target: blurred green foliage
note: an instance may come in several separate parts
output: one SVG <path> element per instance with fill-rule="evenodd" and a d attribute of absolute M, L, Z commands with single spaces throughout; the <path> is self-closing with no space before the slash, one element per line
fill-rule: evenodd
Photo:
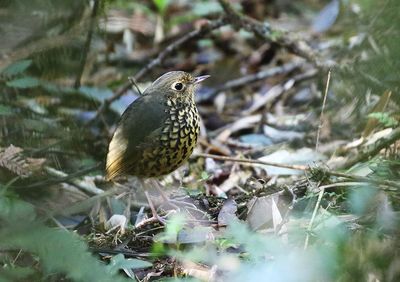
<path fill-rule="evenodd" d="M 388 113 L 384 112 L 376 112 L 369 114 L 367 117 L 377 119 L 383 126 L 388 127 L 396 127 L 399 125 L 399 121 L 398 121 L 394 118 Z"/>
<path fill-rule="evenodd" d="M 99 104 L 114 94 L 111 89 L 87 85 L 77 89 L 70 87 L 79 66 L 86 28 L 75 29 L 89 9 L 89 1 L 9 0 L 0 2 L 0 7 L 14 11 L 0 18 L 0 30 L 2 37 L 1 51 L 23 50 L 44 38 L 54 39 L 54 48 L 36 50 L 27 58 L 17 58 L 0 71 L 0 115 L 1 121 L 0 148 L 13 143 L 24 148 L 27 156 L 45 157 L 53 164 L 68 172 L 104 159 L 108 132 L 98 125 L 85 126 Z M 239 222 L 234 222 L 214 240 L 192 248 L 181 248 L 177 239 L 185 224 L 184 218 L 177 217 L 170 222 L 154 247 L 154 254 L 170 254 L 182 261 L 189 260 L 210 265 L 217 265 L 226 281 L 255 281 L 267 279 L 275 281 L 366 281 L 372 277 L 382 281 L 399 281 L 399 221 L 387 198 L 382 198 L 376 187 L 354 187 L 349 192 L 337 191 L 340 199 L 349 198 L 341 211 L 353 212 L 365 220 L 363 228 L 345 223 L 336 214 L 325 212 L 318 215 L 315 225 L 309 233 L 303 226 L 310 221 L 308 212 L 315 206 L 315 194 L 310 193 L 307 197 L 312 199 L 302 217 L 292 218 L 287 238 L 273 234 L 258 234 Z M 125 259 L 122 255 L 115 256 L 107 266 L 91 255 L 82 240 L 75 234 L 51 227 L 38 216 L 33 206 L 19 197 L 18 192 L 5 183 L 19 182 L 20 178 L 1 178 L 0 183 L 0 264 L 0 281 L 31 280 L 43 280 L 58 276 L 77 281 L 123 281 L 118 271 L 124 268 L 136 269 L 151 266 L 146 261 Z M 400 48 L 398 48 L 400 35 L 400 0 L 354 0 L 361 8 L 361 14 L 354 18 L 355 23 L 346 27 L 346 32 L 360 39 L 359 43 L 338 56 L 347 60 L 341 72 L 342 88 L 347 100 L 356 98 L 362 103 L 367 93 L 379 95 L 388 90 L 394 91 L 393 99 L 400 105 Z M 222 10 L 216 1 L 186 1 L 189 11 L 164 20 L 171 26 Z M 140 10 L 155 19 L 155 9 L 162 16 L 175 1 L 155 0 L 151 1 L 106 1 L 106 5 L 131 10 Z M 398 158 L 388 160 L 374 159 L 365 164 L 372 172 L 374 180 L 400 179 Z M 368 115 L 378 120 L 385 127 L 397 127 L 398 122 L 391 113 L 379 112 Z M 126 105 L 113 103 L 113 122 Z M 204 39 L 198 46 L 214 47 L 212 39 Z M 27 263 L 18 263 L 18 251 L 29 258 Z M 304 243 L 307 233 L 310 237 L 310 245 L 304 250 Z M 203 171 L 199 177 L 207 181 L 211 176 Z M 396 191 L 389 191 L 397 201 L 392 206 L 399 207 Z M 165 242 L 177 242 L 173 248 Z M 37 179 L 29 179 L 25 186 Z"/>
<path fill-rule="evenodd" d="M 291 217 L 284 226 L 288 231 L 280 235 L 269 232 L 261 234 L 249 229 L 245 223 L 237 221 L 231 222 L 226 229 L 221 229 L 216 238 L 200 246 L 180 249 L 170 245 L 164 245 L 164 251 L 184 264 L 188 261 L 215 267 L 219 271 L 212 277 L 226 281 L 262 281 L 267 279 L 271 281 L 366 281 L 370 277 L 375 277 L 380 281 L 398 281 L 400 277 L 400 270 L 397 266 L 399 255 L 396 250 L 400 245 L 398 238 L 389 236 L 388 230 L 398 232 L 399 223 L 390 210 L 373 219 L 369 229 L 352 232 L 350 227 L 353 223 L 344 221 L 337 216 L 325 210 L 318 213 L 315 223 L 309 234 L 311 239 L 309 245 L 305 249 L 304 244 L 308 231 L 300 226 L 309 219 L 304 213 L 302 217 Z M 360 216 L 368 216 L 377 211 L 371 211 L 371 201 L 375 200 L 379 191 L 374 187 L 368 186 L 351 188 L 348 204 L 356 209 L 356 214 Z M 176 232 L 183 231 L 181 217 L 177 220 L 172 220 L 172 226 L 180 226 L 174 232 L 168 231 L 169 225 L 161 237 L 177 236 Z M 391 229 L 383 228 L 383 222 Z"/>
<path fill-rule="evenodd" d="M 120 263 L 108 269 L 94 257 L 89 253 L 85 244 L 77 235 L 60 229 L 56 229 L 45 226 L 42 220 L 36 218 L 34 207 L 26 202 L 10 197 L 6 197 L 2 192 L 5 186 L 0 186 L 0 249 L 3 251 L 8 251 L 8 255 L 4 254 L 0 256 L 0 262 L 2 265 L 0 272 L 0 281 L 14 281 L 18 278 L 24 280 L 36 281 L 41 280 L 45 277 L 52 276 L 59 274 L 60 278 L 64 276 L 75 281 L 127 281 L 116 275 L 115 269 Z M 33 259 L 31 263 L 33 265 L 36 257 L 40 260 L 40 267 L 32 267 L 32 266 L 22 267 L 15 266 L 18 258 L 10 256 L 10 253 L 18 254 L 18 251 L 22 251 L 24 255 L 29 252 Z"/>
<path fill-rule="evenodd" d="M 359 14 L 353 17 L 347 23 L 352 25 L 346 25 L 345 32 L 353 37 L 354 42 L 358 42 L 349 50 L 347 49 L 343 50 L 343 57 L 347 58 L 347 62 L 342 65 L 341 79 L 343 79 L 347 88 L 347 94 L 353 94 L 362 102 L 365 96 L 369 92 L 381 96 L 385 91 L 390 90 L 397 94 L 392 97 L 395 102 L 400 105 L 400 73 L 400 51 L 398 38 L 400 38 L 400 1 L 394 0 L 356 0 L 351 3 L 358 4 L 361 8 Z"/>

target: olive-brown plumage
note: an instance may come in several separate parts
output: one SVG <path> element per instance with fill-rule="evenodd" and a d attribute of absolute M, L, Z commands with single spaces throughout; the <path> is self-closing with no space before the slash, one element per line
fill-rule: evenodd
<path fill-rule="evenodd" d="M 123 175 L 133 175 L 141 177 L 155 177 L 167 174 L 178 168 L 182 163 L 188 159 L 196 145 L 199 132 L 199 117 L 194 98 L 196 84 L 209 76 L 194 77 L 183 71 L 173 71 L 163 75 L 153 82 L 140 97 L 130 104 L 121 117 L 109 146 L 106 165 L 106 178 L 110 180 Z"/>

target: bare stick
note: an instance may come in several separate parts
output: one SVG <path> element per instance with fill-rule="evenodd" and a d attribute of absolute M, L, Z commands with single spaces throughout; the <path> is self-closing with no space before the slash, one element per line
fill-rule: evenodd
<path fill-rule="evenodd" d="M 332 70 L 329 70 L 326 85 L 325 90 L 322 107 L 320 117 L 317 133 L 316 144 L 315 150 L 318 152 L 319 141 L 321 128 L 322 128 L 323 118 L 324 111 L 325 109 L 327 96 L 330 83 L 331 71 Z"/>
<path fill-rule="evenodd" d="M 95 165 L 70 174 L 66 174 L 63 172 L 50 167 L 46 167 L 44 168 L 48 174 L 55 177 L 54 179 L 48 179 L 21 186 L 11 186 L 17 189 L 30 189 L 45 186 L 47 186 L 63 182 L 68 183 L 74 179 L 78 177 L 86 175 L 94 171 L 100 167 L 102 163 L 99 163 Z M 72 184 L 75 186 L 77 185 Z M 81 189 L 84 190 L 86 189 Z"/>
<path fill-rule="evenodd" d="M 89 28 L 87 36 L 84 47 L 83 47 L 81 60 L 79 68 L 76 79 L 74 84 L 74 88 L 79 88 L 81 84 L 81 79 L 84 69 L 86 63 L 87 57 L 89 51 L 94 29 L 96 19 L 98 11 L 98 9 L 101 0 L 94 0 L 89 26 Z"/>
<path fill-rule="evenodd" d="M 136 89 L 140 96 L 141 94 L 142 96 L 142 93 L 136 82 L 133 77 L 128 77 L 128 79 L 131 83 L 134 87 L 135 86 Z"/>
<path fill-rule="evenodd" d="M 322 188 L 319 193 L 318 199 L 314 209 L 313 212 L 312 216 L 307 229 L 307 233 L 304 246 L 304 250 L 306 250 L 308 246 L 309 240 L 309 235 L 311 231 L 313 223 L 314 223 L 316 215 L 322 199 L 325 190 L 326 189 Z"/>
<path fill-rule="evenodd" d="M 381 185 L 385 186 L 394 187 L 400 189 L 400 183 L 393 181 L 389 180 L 373 179 L 368 177 L 362 176 L 333 171 L 326 171 L 326 173 L 332 176 L 341 177 L 350 179 L 361 182 L 368 183 L 373 183 L 377 185 Z"/>
<path fill-rule="evenodd" d="M 325 185 L 319 187 L 320 191 L 323 189 L 325 189 L 337 187 L 344 187 L 348 186 L 352 187 L 357 186 L 365 186 L 366 183 L 364 182 L 335 182 L 337 183 L 333 183 Z"/>
<path fill-rule="evenodd" d="M 364 152 L 359 154 L 353 158 L 348 160 L 343 166 L 344 168 L 348 168 L 359 162 L 361 162 L 367 160 L 372 157 L 373 157 L 379 153 L 382 149 L 387 148 L 393 144 L 398 140 L 400 140 L 400 127 L 395 129 L 386 137 L 380 139 L 377 141 L 377 145 L 373 146 Z"/>
<path fill-rule="evenodd" d="M 96 195 L 104 193 L 104 191 L 94 186 L 87 185 L 85 182 L 74 179 L 69 179 L 71 180 L 65 180 L 65 182 L 67 182 L 84 191 L 88 193 Z M 50 167 L 45 167 L 46 172 L 50 175 L 59 178 L 65 178 L 69 176 L 67 174 L 63 172 Z"/>
<path fill-rule="evenodd" d="M 211 158 L 217 160 L 238 162 L 241 163 L 266 165 L 279 167 L 291 169 L 305 171 L 312 171 L 312 168 L 307 166 L 297 165 L 291 165 L 268 162 L 258 160 L 238 158 L 202 153 L 192 154 L 192 157 L 197 158 L 201 157 L 204 158 Z M 356 175 L 333 171 L 324 170 L 324 174 L 325 173 L 331 176 L 341 177 L 351 179 L 359 182 L 351 182 L 354 183 L 373 183 L 379 185 L 393 187 L 400 189 L 400 184 L 394 181 L 386 180 L 378 180 L 372 179 L 368 177 L 358 176 Z M 330 188 L 332 186 L 326 186 L 325 188 Z"/>
<path fill-rule="evenodd" d="M 288 73 L 304 65 L 304 62 L 291 62 L 284 65 L 272 68 L 269 68 L 265 70 L 258 72 L 254 74 L 247 75 L 236 79 L 230 80 L 226 82 L 222 85 L 216 88 L 209 92 L 202 100 L 209 100 L 213 98 L 217 94 L 222 91 L 239 87 L 246 85 L 253 82 L 261 80 L 278 75 Z"/>
<path fill-rule="evenodd" d="M 193 154 L 193 157 L 211 158 L 213 159 L 226 161 L 230 161 L 242 163 L 253 164 L 259 164 L 264 165 L 273 166 L 290 169 L 297 170 L 305 171 L 308 170 L 308 166 L 296 165 L 290 165 L 271 162 L 267 162 L 258 160 L 248 159 L 244 159 L 232 157 L 222 156 L 210 154 L 202 153 L 196 153 L 198 154 Z"/>
<path fill-rule="evenodd" d="M 272 27 L 267 23 L 263 23 L 237 12 L 227 0 L 218 0 L 227 15 L 226 17 L 229 22 L 238 29 L 242 28 L 269 42 L 274 42 L 285 48 L 292 53 L 304 58 L 305 58 L 319 68 L 325 68 L 331 63 L 323 62 L 315 52 L 310 47 L 307 43 L 284 30 L 280 30 Z"/>

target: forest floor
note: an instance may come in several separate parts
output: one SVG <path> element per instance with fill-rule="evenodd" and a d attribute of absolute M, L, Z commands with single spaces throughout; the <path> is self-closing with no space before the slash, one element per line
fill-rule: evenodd
<path fill-rule="evenodd" d="M 108 281 L 125 277 L 142 281 L 190 277 L 202 281 L 257 281 L 267 278 L 271 281 L 395 281 L 400 279 L 399 254 L 400 106 L 395 44 L 396 29 L 391 29 L 400 18 L 392 13 L 394 2 L 389 0 L 380 12 L 388 17 L 377 17 L 373 5 L 356 0 L 346 4 L 333 0 L 323 7 L 307 0 L 299 4 L 278 4 L 273 1 L 181 1 L 153 1 L 151 5 L 141 1 L 135 4 L 119 1 L 104 6 L 100 0 L 95 0 L 92 6 L 51 7 L 63 12 L 52 16 L 59 29 L 34 17 L 26 23 L 18 23 L 20 39 L 6 40 L 0 51 L 0 82 L 4 94 L 0 98 L 0 228 L 0 258 L 5 274 L 0 271 L 0 281 L 29 280 L 59 281 L 66 277 L 75 281 Z M 167 176 L 142 182 L 132 176 L 114 183 L 104 179 L 104 163 L 109 142 L 121 114 L 155 78 L 170 70 L 183 70 L 196 75 L 212 75 L 197 91 L 196 101 L 201 118 L 201 131 L 197 147 L 187 163 Z M 144 191 L 148 191 L 162 221 L 153 217 Z M 2 8 L 10 15 L 27 13 L 12 3 Z M 162 197 L 155 187 L 161 187 L 170 201 Z M 37 37 L 22 31 L 36 28 Z"/>

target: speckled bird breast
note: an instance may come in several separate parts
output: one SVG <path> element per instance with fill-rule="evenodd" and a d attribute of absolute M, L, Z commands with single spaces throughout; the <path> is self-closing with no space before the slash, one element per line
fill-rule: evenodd
<path fill-rule="evenodd" d="M 154 177 L 167 174 L 175 170 L 189 158 L 195 148 L 200 129 L 200 118 L 195 104 L 178 104 L 171 100 L 167 100 L 166 107 L 167 118 L 158 137 L 159 139 L 154 146 L 145 149 L 142 154 L 142 157 L 136 169 L 141 171 L 136 171 L 134 175 L 139 175 L 147 177 Z"/>

